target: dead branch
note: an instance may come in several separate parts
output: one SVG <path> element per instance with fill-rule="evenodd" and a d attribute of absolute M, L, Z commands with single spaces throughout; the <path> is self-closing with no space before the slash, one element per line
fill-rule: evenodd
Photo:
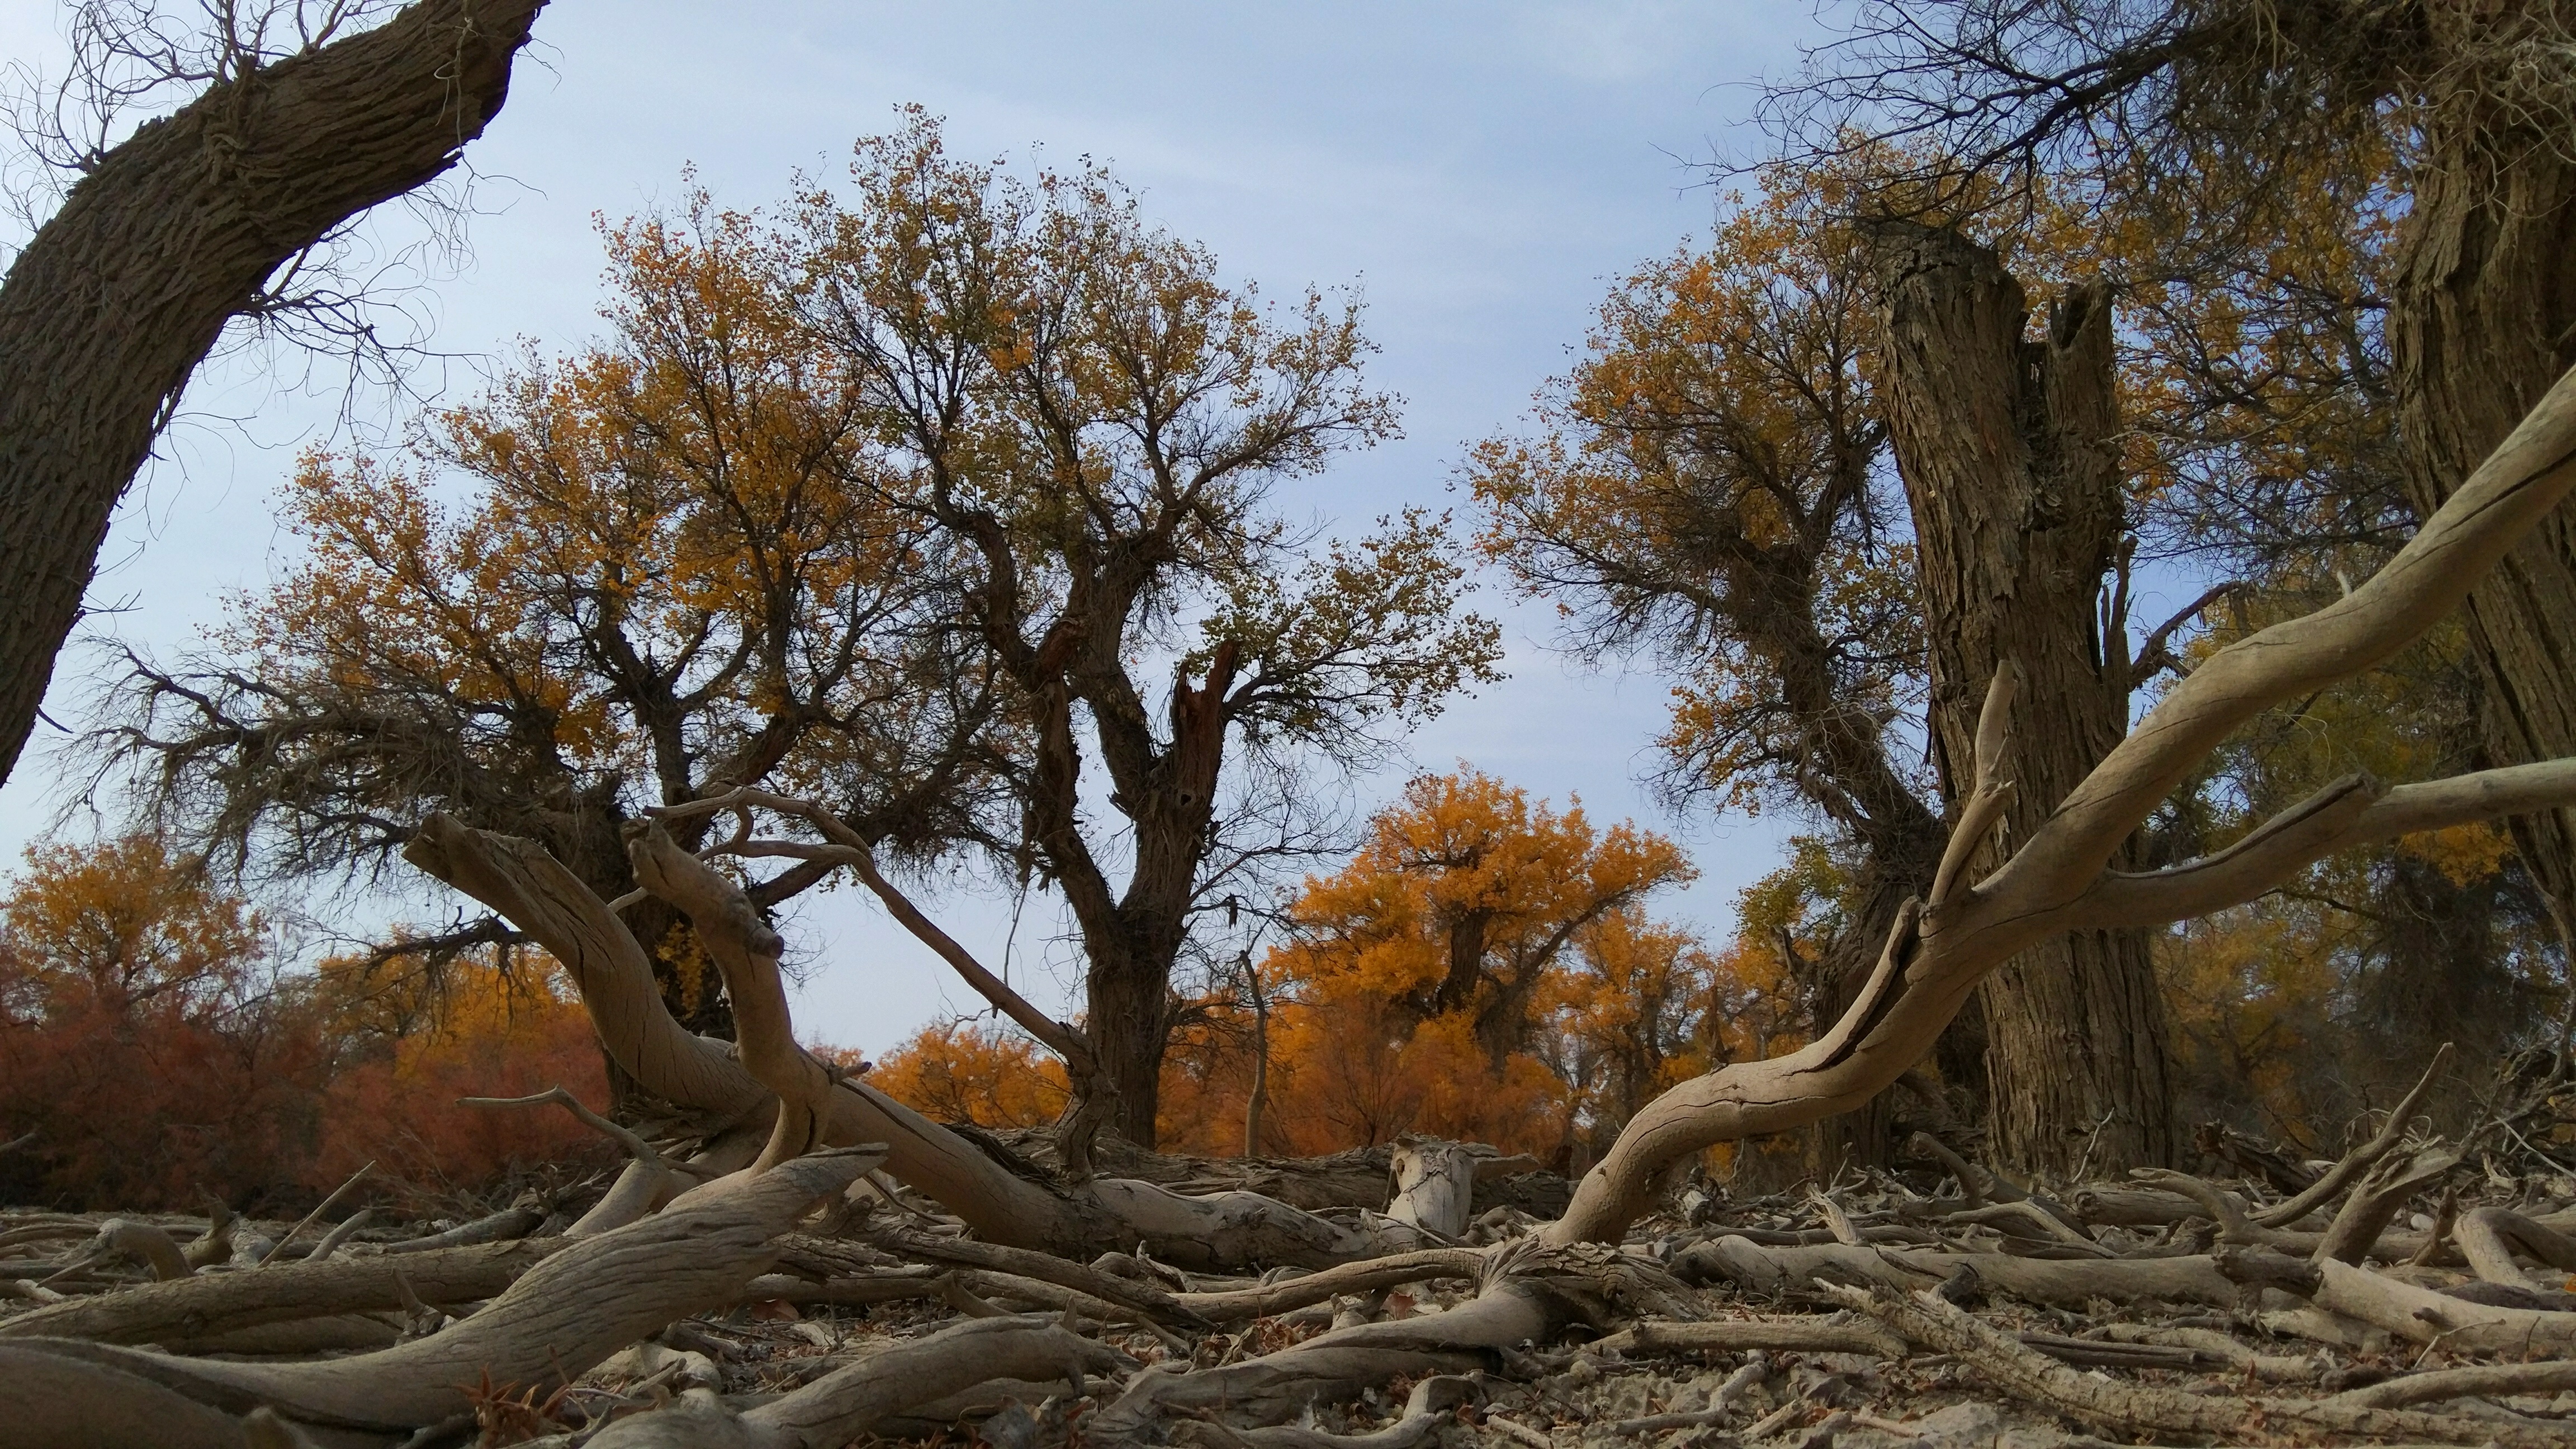
<path fill-rule="evenodd" d="M 374 1209 L 362 1208 L 347 1217 L 329 1231 L 305 1260 L 309 1262 L 321 1262 L 327 1260 L 357 1232 L 372 1220 Z"/>
<path fill-rule="evenodd" d="M 2152 1299 L 2234 1306 L 2237 1289 L 2209 1257 L 2049 1260 L 1990 1253 L 1936 1253 L 1875 1246 L 1853 1247 L 1836 1244 L 1767 1248 L 1731 1234 L 1684 1250 L 1674 1260 L 1674 1270 L 1687 1281 L 1724 1281 L 1746 1292 L 1776 1297 L 1805 1292 L 1816 1279 L 1908 1291 L 1939 1285 L 1964 1267 L 1986 1284 L 2032 1302 L 2080 1306 L 2097 1297 L 2117 1302 Z"/>
<path fill-rule="evenodd" d="M 1488 1249 L 1434 1248 L 1389 1255 L 1328 1268 L 1255 1288 L 1195 1292 L 1175 1295 L 1180 1304 L 1216 1323 L 1233 1323 L 1279 1314 L 1346 1294 L 1373 1291 L 1430 1279 L 1445 1278 L 1474 1280 L 1482 1276 Z"/>
<path fill-rule="evenodd" d="M 375 1166 L 374 1160 L 370 1159 L 293 1225 L 254 1267 L 263 1269 L 279 1261 L 285 1247 L 358 1185 Z"/>
<path fill-rule="evenodd" d="M 2205 1395 L 2090 1376 L 2059 1364 L 1933 1294 L 1905 1295 L 1822 1284 L 1819 1291 L 1848 1307 L 1871 1314 L 1909 1340 L 1960 1357 L 1983 1377 L 2014 1395 L 2108 1429 L 2243 1435 L 2258 1425 L 2296 1425 L 2331 1433 L 2446 1443 L 2498 1443 L 2512 1448 L 2564 1444 L 2564 1431 L 2554 1426 L 2529 1428 L 2495 1421 L 2320 1401 Z"/>
<path fill-rule="evenodd" d="M 527 1201 L 522 1202 L 435 1234 L 385 1244 L 379 1251 L 389 1255 L 413 1254 L 486 1243 L 503 1242 L 524 1237 L 543 1224 L 545 1214 Z"/>
<path fill-rule="evenodd" d="M 269 1272 L 201 1275 L 70 1300 L 0 1319 L 0 1340 L 41 1337 L 133 1344 L 192 1339 L 284 1321 L 343 1313 L 397 1310 L 404 1306 L 404 1277 L 419 1295 L 441 1304 L 478 1301 L 499 1295 L 536 1263 L 566 1244 L 551 1239 L 444 1250 L 397 1258 L 358 1257 L 287 1264 Z"/>
<path fill-rule="evenodd" d="M 480 1311 L 442 1331 L 380 1352 L 320 1362 L 275 1364 L 212 1361 L 69 1340 L 22 1338 L 28 1347 L 149 1377 L 239 1414 L 265 1403 L 296 1420 L 382 1430 L 410 1430 L 471 1409 L 470 1385 L 553 1389 L 620 1348 L 693 1311 L 735 1300 L 745 1284 L 775 1261 L 778 1239 L 817 1201 L 840 1192 L 878 1159 L 871 1150 L 855 1149 L 806 1156 L 613 1232 L 568 1245 L 530 1270 Z"/>
<path fill-rule="evenodd" d="M 2518 1248 L 2547 1265 L 2568 1272 L 2576 1272 L 2576 1241 L 2543 1224 L 2498 1206 L 2476 1208 L 2456 1220 L 2453 1231 L 2460 1251 L 2480 1279 L 2522 1287 L 2528 1286 L 2528 1280 L 2512 1259 L 2511 1248 Z"/>
<path fill-rule="evenodd" d="M 618 1420 L 589 1441 L 597 1449 L 834 1449 L 867 1435 L 887 1418 L 997 1379 L 1047 1379 L 1117 1371 L 1129 1363 L 1121 1354 L 1038 1317 L 1007 1316 L 970 1321 L 882 1350 L 783 1397 L 739 1415 L 714 1403 L 690 1403 Z"/>
<path fill-rule="evenodd" d="M 2484 1365 L 2409 1374 L 2336 1395 L 2325 1403 L 2361 1408 L 2397 1408 L 2409 1405 L 2470 1397 L 2492 1397 L 2511 1394 L 2553 1394 L 2576 1390 L 2576 1361 L 2557 1361 Z"/>
<path fill-rule="evenodd" d="M 2358 1264 L 2367 1255 L 2398 1211 L 2416 1194 L 2436 1184 L 2461 1164 L 2462 1152 L 2443 1148 L 2437 1143 L 2405 1159 L 2387 1159 L 2374 1168 L 2349 1195 L 2315 1250 L 2316 1255 Z"/>
<path fill-rule="evenodd" d="M 2316 1184 L 2276 1207 L 2255 1214 L 2255 1220 L 2265 1226 L 2286 1227 L 2329 1202 L 2403 1140 L 2415 1106 L 2451 1060 L 2454 1045 L 2446 1042 L 2439 1048 L 2419 1080 L 2388 1114 L 2381 1128 L 2372 1138 L 2344 1156 Z"/>
<path fill-rule="evenodd" d="M 1160 1289 L 1047 1254 L 963 1239 L 944 1239 L 898 1231 L 878 1234 L 877 1243 L 900 1255 L 942 1263 L 970 1265 L 1038 1280 L 1089 1295 L 1154 1323 L 1205 1329 L 1214 1324 L 1182 1299 Z"/>

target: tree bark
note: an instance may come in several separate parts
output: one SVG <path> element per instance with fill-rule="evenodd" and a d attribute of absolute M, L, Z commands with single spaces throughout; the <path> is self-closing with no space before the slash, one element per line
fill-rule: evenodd
<path fill-rule="evenodd" d="M 110 150 L 39 230 L 0 284 L 0 780 L 21 754 L 51 675 L 52 661 L 75 622 L 116 502 L 141 466 L 189 378 L 230 321 L 260 306 L 263 284 L 285 262 L 359 212 L 443 174 L 503 106 L 514 58 L 545 0 L 422 0 L 382 26 L 224 82 Z"/>
<path fill-rule="evenodd" d="M 2429 518 L 2576 360 L 2576 170 L 2560 137 L 2489 128 L 2491 107 L 2463 101 L 2432 111 L 2424 163 L 2413 172 L 2412 208 L 2399 244 L 2388 330 L 2410 501 Z M 2561 510 L 2545 520 L 2468 596 L 2469 637 L 2484 687 L 2480 713 L 2485 750 L 2496 765 L 2531 763 L 2576 753 L 2576 518 Z M 2566 927 L 2576 926 L 2576 836 L 2564 811 L 2550 811 L 2509 822 L 2521 857 Z"/>
<path fill-rule="evenodd" d="M 2016 788 L 2002 821 L 2007 849 L 2028 838 L 2125 734 L 2130 683 L 2123 622 L 2102 617 L 2102 582 L 2114 565 L 2123 525 L 2109 296 L 2099 285 L 2074 288 L 2052 308 L 2044 340 L 2025 338 L 2025 293 L 1990 251 L 1954 234 L 1903 222 L 1875 228 L 1888 413 L 1915 524 L 1930 642 L 1935 756 L 1954 809 L 1968 787 L 1980 702 L 1997 671 L 2017 668 L 2022 686 L 1997 774 Z M 2081 931 L 2034 946 L 1989 978 L 1980 990 L 1989 1037 L 1990 1153 L 2025 1171 L 2062 1176 L 2168 1163 L 2176 1141 L 2170 1106 L 2168 1026 L 2145 931 Z M 2113 868 L 2132 864 L 2125 845 Z"/>

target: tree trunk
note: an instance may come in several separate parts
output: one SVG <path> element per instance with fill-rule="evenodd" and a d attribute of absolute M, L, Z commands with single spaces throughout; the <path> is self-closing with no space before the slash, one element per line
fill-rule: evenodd
<path fill-rule="evenodd" d="M 262 285 L 283 263 L 355 214 L 443 174 L 502 107 L 514 58 L 545 0 L 423 0 L 379 27 L 215 86 L 171 117 L 150 123 L 105 155 L 28 244 L 0 285 L 0 780 L 19 758 L 49 680 L 53 659 L 75 622 L 116 502 L 145 460 L 169 410 L 228 322 L 259 304 Z"/>
<path fill-rule="evenodd" d="M 1952 233 L 1893 222 L 1875 231 L 1891 433 L 1915 521 L 1930 642 L 1934 742 L 1946 793 L 1956 802 L 1970 785 L 1978 711 L 1991 677 L 2014 666 L 2022 678 L 2000 774 L 2018 787 L 2003 823 L 2008 847 L 2028 838 L 2126 732 L 2130 680 L 2123 624 L 2103 625 L 2099 595 L 2122 536 L 2122 497 L 2108 295 L 2099 285 L 2074 288 L 2051 312 L 2045 340 L 2025 339 L 2025 294 L 1992 253 Z M 1981 986 L 1989 1037 L 1990 1153 L 2023 1170 L 2058 1176 L 2168 1163 L 2173 1152 L 2167 1020 L 2144 931 L 2078 932 L 2024 951 Z"/>
<path fill-rule="evenodd" d="M 2388 330 L 2410 498 L 2421 516 L 2430 517 L 2576 359 L 2576 173 L 2562 138 L 2500 133 L 2480 126 L 2485 107 L 2440 109 L 2426 138 L 2426 162 L 2414 172 L 2411 214 L 2400 242 Z M 2484 688 L 2479 712 L 2486 753 L 2500 766 L 2576 755 L 2576 520 L 2563 508 L 2545 520 L 2468 597 L 2469 636 Z M 2564 924 L 2576 924 L 2576 837 L 2563 810 L 2510 821 L 2520 855 Z"/>
<path fill-rule="evenodd" d="M 1110 1127 L 1129 1143 L 1151 1150 L 1156 1143 L 1160 1069 L 1169 1034 L 1169 984 L 1172 956 L 1105 941 L 1093 933 L 1085 933 L 1087 1015 L 1083 1024 L 1100 1064 L 1118 1092 Z"/>

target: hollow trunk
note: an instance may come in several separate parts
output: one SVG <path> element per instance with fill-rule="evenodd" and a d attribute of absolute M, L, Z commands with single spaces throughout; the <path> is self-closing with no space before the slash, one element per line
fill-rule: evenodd
<path fill-rule="evenodd" d="M 2130 683 L 2123 621 L 2105 619 L 2100 597 L 2123 531 L 2109 298 L 2100 286 L 2075 287 L 2051 310 L 2045 339 L 2025 338 L 2025 294 L 1991 252 L 1949 232 L 1891 223 L 1875 231 L 1891 433 L 1915 522 L 1930 646 L 1934 748 L 1946 794 L 1956 802 L 1970 785 L 1979 703 L 1997 670 L 2017 666 L 2023 684 L 1998 775 L 2017 787 L 2003 823 L 2006 850 L 2028 837 L 2125 734 Z M 1989 1037 L 1990 1155 L 2024 1170 L 2059 1176 L 2167 1163 L 2173 1151 L 2167 1019 L 2144 931 L 2076 932 L 2023 951 L 1980 988 Z"/>
<path fill-rule="evenodd" d="M 514 58 L 544 0 L 426 0 L 374 29 L 223 83 L 104 154 L 18 256 L 0 287 L 0 780 L 19 757 L 49 680 L 53 659 L 74 624 L 115 504 L 142 464 L 192 373 L 231 321 L 260 305 L 262 285 L 289 259 L 357 213 L 443 174 L 502 107 Z"/>
<path fill-rule="evenodd" d="M 2438 111 L 2426 138 L 2426 159 L 2414 172 L 2411 214 L 2400 242 L 2388 331 L 2410 502 L 2429 518 L 2576 359 L 2576 169 L 2559 138 L 2490 131 L 2488 107 L 2464 105 Z M 2521 764 L 2576 754 L 2576 519 L 2563 509 L 2544 520 L 2468 597 L 2469 639 L 2484 685 L 2480 713 L 2485 750 L 2496 765 Z M 2576 921 L 2576 836 L 2564 810 L 2512 818 L 2510 825 L 2522 859 L 2566 926 Z"/>

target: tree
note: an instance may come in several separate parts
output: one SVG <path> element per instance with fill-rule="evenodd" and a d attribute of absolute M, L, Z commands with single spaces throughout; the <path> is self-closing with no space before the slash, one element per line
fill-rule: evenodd
<path fill-rule="evenodd" d="M 958 559 L 957 600 L 986 670 L 1008 694 L 1010 779 L 1022 814 L 1016 839 L 996 842 L 1065 899 L 1083 943 L 1088 1041 L 1116 1095 L 1115 1127 L 1133 1142 L 1151 1146 L 1176 967 L 1201 917 L 1242 896 L 1261 868 L 1303 838 L 1296 760 L 1359 761 L 1377 752 L 1385 729 L 1429 716 L 1453 690 L 1494 677 L 1496 626 L 1455 609 L 1462 582 L 1440 519 L 1409 510 L 1369 538 L 1298 558 L 1306 539 L 1268 505 L 1275 490 L 1393 432 L 1393 400 L 1364 389 L 1359 304 L 1312 293 L 1283 315 L 1217 280 L 1215 258 L 1152 227 L 1105 171 L 1020 179 L 946 156 L 936 124 L 916 114 L 904 133 L 860 143 L 851 207 L 818 195 L 796 217 L 799 317 L 878 422 L 884 505 L 912 517 Z M 1114 832 L 1086 820 L 1084 735 L 1105 772 Z M 1153 671 L 1170 678 L 1160 710 L 1147 703 Z"/>
<path fill-rule="evenodd" d="M 2428 518 L 2535 406 L 2566 365 L 2576 302 L 2566 270 L 2576 227 L 2576 157 L 2563 141 L 2576 100 L 2566 5 L 2275 5 L 2242 0 L 2171 0 L 2036 7 L 1992 0 L 1871 8 L 1805 83 L 1775 96 L 1776 114 L 1800 149 L 1838 153 L 1901 136 L 1921 143 L 1920 193 L 1952 200 L 1974 189 L 2010 208 L 2052 173 L 2074 172 L 2094 182 L 2098 223 L 2115 232 L 2141 213 L 2191 216 L 2165 266 L 2222 292 L 2226 278 L 2262 280 L 2264 254 L 2320 226 L 2299 216 L 2322 162 L 2343 168 L 2347 237 L 2388 236 L 2384 286 L 2345 302 L 2333 289 L 2306 297 L 2354 321 L 2352 361 L 2369 365 L 2384 309 L 2385 373 L 2357 378 L 2387 402 L 2355 415 L 2395 443 L 2383 466 L 2414 519 Z M 2478 708 L 2488 753 L 2499 761 L 2542 761 L 2576 749 L 2576 669 L 2553 643 L 2576 627 L 2576 530 L 2553 520 L 2472 601 L 2469 639 L 2485 685 Z M 2576 837 L 2567 818 L 2551 812 L 2511 822 L 2515 839 L 2565 936 L 2576 907 Z M 2386 515 L 2385 494 L 2364 487 L 2355 516 Z"/>
<path fill-rule="evenodd" d="M 84 173 L 0 279 L 0 670 L 0 779 L 15 766 L 51 676 L 52 660 L 75 624 L 113 508 L 143 463 L 191 375 L 229 325 L 296 305 L 297 261 L 325 244 L 354 215 L 446 173 L 503 106 L 513 62 L 545 0 L 422 0 L 373 29 L 355 29 L 371 4 L 210 6 L 213 34 L 174 44 L 151 3 L 85 7 L 100 115 L 171 86 L 197 87 L 194 99 L 115 144 L 102 132 L 58 160 Z"/>
<path fill-rule="evenodd" d="M 183 1016 L 222 1010 L 255 986 L 251 971 L 266 951 L 265 922 L 241 900 L 217 890 L 198 860 L 174 857 L 152 836 L 137 834 L 90 849 L 63 845 L 30 847 L 25 873 L 0 905 L 0 943 L 12 965 L 10 1016 L 20 1021 L 44 1021 L 93 1010 L 120 1017 L 165 1007 Z"/>
<path fill-rule="evenodd" d="M 100 736 L 109 764 L 131 770 L 158 825 L 224 859 L 307 877 L 376 870 L 432 807 L 539 839 L 609 900 L 634 887 L 620 826 L 643 804 L 676 804 L 728 788 L 769 782 L 818 794 L 898 856 L 933 854 L 974 833 L 992 785 L 993 686 L 954 642 L 940 541 L 903 510 L 896 481 L 860 482 L 877 418 L 810 345 L 783 296 L 772 243 L 757 221 L 690 194 L 682 215 L 607 228 L 609 338 L 558 363 L 527 357 L 478 402 L 430 415 L 404 457 L 310 455 L 287 487 L 280 512 L 307 552 L 271 589 L 234 600 L 209 652 L 171 668 L 136 658 L 116 705 L 125 718 Z M 729 1033 L 719 980 L 676 913 L 649 897 L 630 904 L 627 922 L 653 952 L 667 998 L 693 1030 Z M 491 943 L 501 930 L 492 920 L 404 940 L 406 955 Z M 755 884 L 754 899 L 771 909 L 824 878 L 808 865 Z M 706 820 L 676 826 L 695 842 Z"/>
<path fill-rule="evenodd" d="M 1967 873 L 2011 794 L 2004 763 L 2017 689 L 2008 671 L 1991 681 L 1973 737 L 1971 792 L 1927 900 L 1902 915 L 1870 984 L 1836 1028 L 1798 1052 L 1760 1063 L 1735 1064 L 1670 1090 L 1634 1118 L 1549 1235 L 1560 1242 L 1616 1235 L 1645 1208 L 1656 1175 L 1707 1144 L 1802 1125 L 1874 1096 L 1918 1060 L 1976 983 L 2030 945 L 2065 931 L 2162 925 L 2244 903 L 2308 864 L 2345 848 L 2576 801 L 2576 761 L 2509 767 L 2391 789 L 2366 775 L 2343 778 L 2266 821 L 2229 849 L 2146 873 L 2107 868 L 2129 838 L 2235 729 L 2268 709 L 2370 668 L 2425 634 L 2576 487 L 2576 376 L 2568 377 L 2379 573 L 2324 609 L 2265 629 L 2213 655 L 2169 691 L 1993 870 L 1971 884 Z"/>
<path fill-rule="evenodd" d="M 1926 888 L 1942 842 L 1942 821 L 1892 725 L 1919 696 L 1924 650 L 1911 547 L 1894 512 L 1901 502 L 1884 467 L 1887 427 L 1864 357 L 1873 340 L 1867 259 L 1854 234 L 1832 217 L 1827 176 L 1782 171 L 1720 226 L 1710 243 L 1638 270 L 1604 302 L 1581 364 L 1542 396 L 1537 440 L 1494 439 L 1477 448 L 1466 471 L 1487 520 L 1479 541 L 1526 595 L 1554 600 L 1569 623 L 1568 645 L 1581 657 L 1654 655 L 1679 681 L 1657 782 L 1666 800 L 1746 811 L 1785 810 L 1848 842 L 1857 867 L 1842 885 L 1842 918 L 1814 922 L 1814 957 L 1796 956 L 1813 1030 L 1821 1031 L 1849 1005 L 1902 901 Z M 1861 1121 L 1838 1149 L 1882 1161 L 1891 1148 L 1883 1122 Z M 1949 1071 L 1972 1082 L 1982 1074 L 1973 1047 L 1944 1058 Z"/>
<path fill-rule="evenodd" d="M 1040 1127 L 1058 1120 L 1070 1096 L 1062 1066 L 1042 1057 L 1037 1046 L 1026 1039 L 964 1021 L 949 1019 L 933 1022 L 873 1066 L 870 1082 L 898 1101 L 944 1123 L 969 1123 L 986 1127 Z"/>
<path fill-rule="evenodd" d="M 1510 1056 L 1532 1049 L 1563 956 L 1589 929 L 1664 888 L 1686 883 L 1697 874 L 1673 843 L 1625 822 L 1596 833 L 1577 801 L 1562 813 L 1483 773 L 1465 768 L 1455 775 L 1418 777 L 1370 823 L 1365 841 L 1348 866 L 1329 878 L 1311 879 L 1285 912 L 1292 943 L 1273 952 L 1264 975 L 1299 993 L 1374 998 L 1399 1041 L 1433 1018 L 1455 1016 L 1467 1023 L 1491 1073 L 1500 1074 Z"/>
<path fill-rule="evenodd" d="M 2125 586 L 2105 587 L 2120 556 L 2125 496 L 2109 295 L 2101 286 L 2076 286 L 2050 307 L 2043 339 L 2028 339 L 2024 292 L 1992 252 L 1949 231 L 1893 220 L 1873 228 L 1891 432 L 1913 513 L 1931 661 L 1931 733 L 1962 832 L 2001 827 L 2006 839 L 2028 840 L 2122 736 L 2138 678 L 2128 652 Z M 1981 991 L 1990 1039 L 1991 1137 L 2005 1161 L 2069 1177 L 2088 1159 L 2114 1166 L 2162 1166 L 2178 1141 L 2171 1115 L 2169 1025 L 2145 931 L 2065 932 L 1988 978 Z M 1977 740 L 1985 681 L 2012 678 L 2018 699 L 2011 733 L 1999 744 Z M 1970 760 L 2004 792 L 1984 816 L 1963 787 Z M 2111 864 L 2134 868 L 2134 846 L 2124 845 Z"/>

